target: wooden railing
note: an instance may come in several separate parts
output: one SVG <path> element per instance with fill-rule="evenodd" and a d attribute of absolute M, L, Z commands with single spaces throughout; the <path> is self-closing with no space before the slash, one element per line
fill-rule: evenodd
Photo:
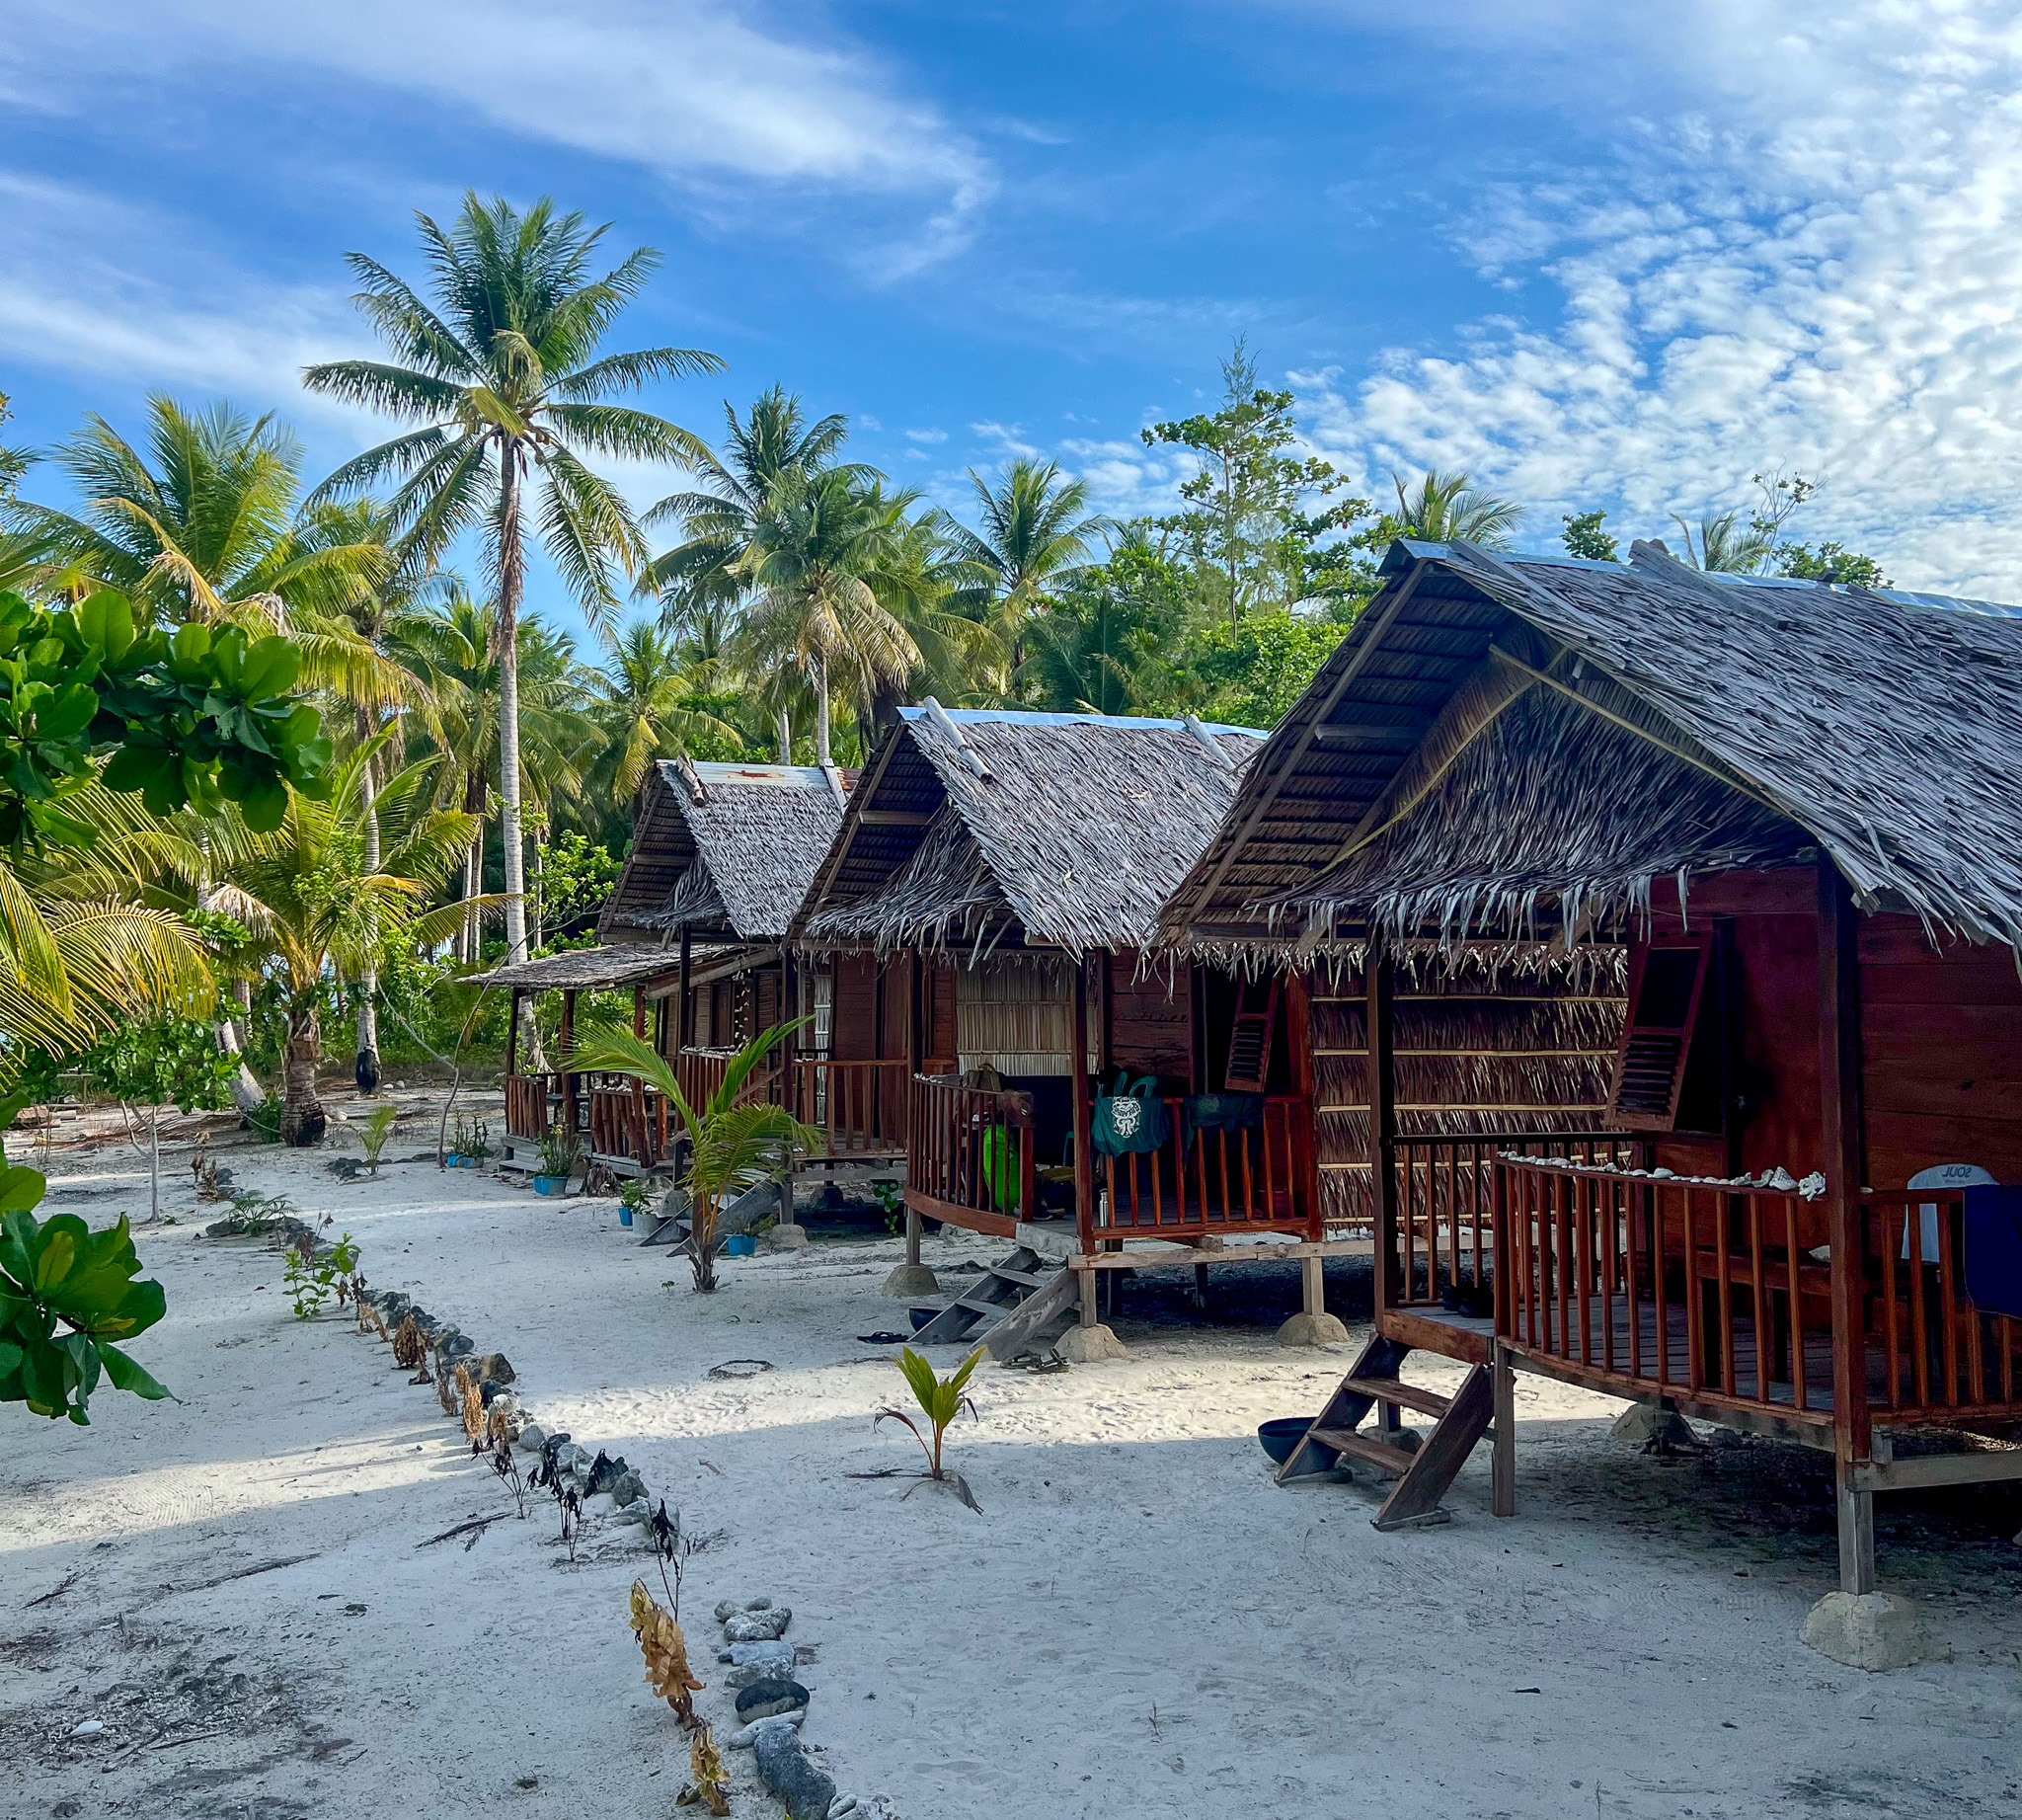
<path fill-rule="evenodd" d="M 1869 1403 L 1872 1414 L 1891 1420 L 2014 1419 L 2018 1414 L 2018 1379 L 2022 1379 L 2022 1320 L 1978 1309 L 1969 1296 L 1965 1275 L 1965 1197 L 1957 1191 L 1906 1190 L 1867 1199 L 1857 1208 L 1864 1263 L 1862 1314 L 1867 1336 Z"/>
<path fill-rule="evenodd" d="M 598 1156 L 628 1158 L 649 1169 L 669 1155 L 671 1108 L 663 1095 L 651 1091 L 635 1080 L 595 1077 L 588 1088 L 588 1148 Z"/>
<path fill-rule="evenodd" d="M 823 1133 L 827 1157 L 899 1151 L 906 1147 L 907 1081 L 908 1066 L 906 1060 L 834 1060 L 803 1056 L 793 1061 L 791 1108 L 795 1117 Z"/>
<path fill-rule="evenodd" d="M 1393 1240 L 1378 1251 L 1392 1260 L 1386 1306 L 1437 1306 L 1456 1284 L 1486 1293 L 1494 1276 L 1493 1199 L 1496 1158 L 1504 1152 L 1626 1166 L 1632 1159 L 1634 1141 L 1620 1135 L 1533 1133 L 1488 1137 L 1401 1137 L 1392 1145 L 1395 1217 Z"/>
<path fill-rule="evenodd" d="M 1323 1234 L 1311 1175 L 1310 1102 L 1303 1096 L 1273 1096 L 1263 1098 L 1256 1124 L 1206 1129 L 1189 1127 L 1183 1098 L 1164 1099 L 1169 1134 L 1158 1151 L 1096 1157 L 1097 1179 L 1103 1194 L 1102 1210 L 1083 1210 L 1081 1238 L 1085 1248 L 1103 1236 L 1188 1236 L 1236 1229 L 1297 1231 L 1317 1241 Z"/>
<path fill-rule="evenodd" d="M 1031 1094 L 963 1087 L 957 1078 L 915 1075 L 909 1085 L 906 1201 L 920 1214 L 982 1231 L 1005 1232 L 1019 1220 L 1029 1218 L 1034 1204 L 1033 1108 Z"/>
<path fill-rule="evenodd" d="M 547 1073 L 526 1074 L 514 1073 L 506 1077 L 505 1084 L 505 1122 L 507 1136 L 535 1143 L 549 1134 L 553 1121 L 554 1105 L 550 1096 L 558 1092 L 558 1076 Z"/>

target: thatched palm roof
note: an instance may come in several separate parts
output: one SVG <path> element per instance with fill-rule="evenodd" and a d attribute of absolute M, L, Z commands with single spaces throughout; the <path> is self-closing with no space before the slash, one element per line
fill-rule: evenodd
<path fill-rule="evenodd" d="M 1144 947 L 1152 937 L 1159 909 L 1221 821 L 1262 734 L 1180 721 L 1006 711 L 945 711 L 931 704 L 905 709 L 873 757 L 793 932 L 809 945 L 1041 947 L 1079 952 Z"/>
<path fill-rule="evenodd" d="M 523 991 L 613 989 L 676 973 L 679 958 L 671 953 L 633 945 L 571 950 L 517 964 L 503 965 L 486 974 L 469 976 L 463 984 L 516 989 Z"/>
<path fill-rule="evenodd" d="M 1906 910 L 1973 940 L 2022 941 L 2022 612 L 1985 603 L 1700 573 L 1640 542 L 1627 565 L 1490 555 L 1472 547 L 1396 543 L 1384 561 L 1384 588 L 1272 738 L 1223 828 L 1164 912 L 1163 938 L 1200 952 L 1239 952 L 1383 927 L 1393 935 L 1525 937 L 1542 917 L 1577 929 L 1638 901 L 1654 876 L 1787 862 L 1823 847 L 1866 909 Z"/>
<path fill-rule="evenodd" d="M 632 852 L 598 921 L 598 935 L 605 940 L 659 936 L 685 926 L 699 934 L 755 942 L 782 938 L 841 822 L 848 774 L 812 767 L 678 761 L 658 762 L 642 784 L 635 812 Z"/>

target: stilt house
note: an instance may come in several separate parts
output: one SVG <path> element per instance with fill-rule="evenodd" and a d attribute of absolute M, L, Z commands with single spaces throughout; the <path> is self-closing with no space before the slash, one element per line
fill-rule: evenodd
<path fill-rule="evenodd" d="M 1376 1338 L 1284 1469 L 1294 1475 L 1348 1454 L 1399 1475 L 1381 1522 L 1424 1517 L 1493 1418 L 1498 1512 L 1515 1509 L 1511 1372 L 1524 1370 L 1828 1451 L 1835 1462 L 1843 1589 L 1873 1589 L 1872 1495 L 1903 1487 L 2022 1476 L 2022 1451 L 1896 1455 L 1897 1438 L 1932 1428 L 2009 1433 L 2022 1418 L 2022 1220 L 2013 1191 L 2022 1163 L 2022 612 L 1978 603 L 1703 574 L 1640 543 L 1626 565 L 1492 556 L 1471 547 L 1398 544 L 1385 557 L 1383 589 L 1246 780 L 1223 858 L 1203 862 L 1168 922 L 1265 959 L 1338 950 L 1361 972 L 1377 1222 Z M 1602 979 L 1621 958 L 1625 1012 L 1594 1113 L 1551 1119 L 1490 1145 L 1408 1130 L 1407 1006 L 1472 979 L 1516 1029 L 1540 974 Z M 1451 1406 L 1396 1379 L 1415 1347 L 1477 1366 Z M 1399 1402 L 1441 1416 L 1416 1457 L 1394 1446 Z"/>
<path fill-rule="evenodd" d="M 1262 735 L 1199 722 L 1000 711 L 945 711 L 932 701 L 906 710 L 873 756 L 794 930 L 798 944 L 841 967 L 870 960 L 906 981 L 904 1039 L 910 1071 L 906 1198 L 915 1264 L 922 1218 L 1009 1238 L 1043 1226 L 1065 1229 L 1084 1263 L 1143 1237 L 1194 1246 L 1276 1232 L 1297 1243 L 1321 1239 L 1312 1180 L 1300 999 L 1272 991 L 1238 1006 L 1235 981 L 1148 957 L 1160 907 L 1221 822 Z M 1245 1060 L 1237 1092 L 1220 1073 L 1204 1079 L 1200 1058 L 1239 1035 Z M 1102 1116 L 1141 1134 L 1136 1150 L 1096 1147 L 1091 1122 Z"/>
<path fill-rule="evenodd" d="M 520 992 L 563 990 L 561 1057 L 550 1074 L 519 1074 L 508 1065 L 508 1138 L 533 1143 L 559 1118 L 581 1133 L 592 1159 L 623 1175 L 653 1168 L 669 1158 L 670 1110 L 657 1095 L 628 1077 L 580 1076 L 566 1068 L 579 991 L 630 986 L 634 1033 L 652 1039 L 693 1104 L 710 1096 L 736 1049 L 781 1021 L 808 1019 L 750 1089 L 785 1102 L 825 1137 L 817 1164 L 847 1157 L 898 1156 L 903 1151 L 903 1053 L 880 1063 L 882 1018 L 878 985 L 870 968 L 798 967 L 785 942 L 787 928 L 841 821 L 849 778 L 833 769 L 672 760 L 657 763 L 638 792 L 631 852 L 599 918 L 600 948 L 494 972 L 490 980 Z"/>

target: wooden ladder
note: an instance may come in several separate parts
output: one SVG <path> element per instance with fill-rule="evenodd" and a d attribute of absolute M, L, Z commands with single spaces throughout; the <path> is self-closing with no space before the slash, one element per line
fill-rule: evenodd
<path fill-rule="evenodd" d="M 1036 1343 L 1049 1326 L 1063 1328 L 1079 1315 L 1079 1297 L 1076 1273 L 1064 1267 L 1054 1267 L 1030 1247 L 1018 1246 L 1000 1263 L 987 1268 L 971 1288 L 948 1303 L 913 1336 L 916 1345 L 981 1342 L 996 1360 L 1007 1360 Z"/>
<path fill-rule="evenodd" d="M 1224 1091 L 1258 1093 L 1264 1092 L 1270 1068 L 1273 1037 L 1283 987 L 1275 974 L 1267 981 L 1238 981 L 1223 1085 Z"/>
<path fill-rule="evenodd" d="M 1371 1523 L 1379 1531 L 1448 1521 L 1440 1502 L 1478 1441 L 1490 1433 L 1493 1420 L 1493 1385 L 1487 1368 L 1473 1366 L 1452 1398 L 1400 1381 L 1399 1370 L 1412 1349 L 1404 1343 L 1378 1336 L 1370 1340 L 1278 1473 L 1278 1483 L 1330 1470 L 1335 1461 L 1321 1450 L 1370 1464 L 1397 1480 Z M 1370 1410 L 1380 1406 L 1392 1412 L 1406 1407 L 1437 1418 L 1432 1434 L 1415 1453 L 1359 1427 Z"/>

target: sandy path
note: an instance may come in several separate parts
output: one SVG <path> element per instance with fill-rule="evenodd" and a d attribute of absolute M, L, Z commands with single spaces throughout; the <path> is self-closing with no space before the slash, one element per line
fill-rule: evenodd
<path fill-rule="evenodd" d="M 1379 1537 L 1363 1487 L 1274 1488 L 1251 1434 L 1257 1420 L 1314 1407 L 1344 1359 L 1278 1350 L 1267 1326 L 1187 1323 L 1177 1282 L 1132 1289 L 1120 1326 L 1134 1359 L 1042 1379 L 985 1366 L 975 1384 L 983 1418 L 954 1443 L 985 1511 L 844 1474 L 906 1462 L 904 1435 L 870 1424 L 898 1378 L 857 1334 L 904 1323 L 877 1291 L 896 1245 L 826 1242 L 797 1256 L 731 1262 L 719 1297 L 694 1298 L 681 1265 L 621 1235 L 610 1203 L 550 1203 L 477 1176 L 401 1163 L 375 1183 L 337 1184 L 315 1158 L 238 1151 L 240 1180 L 281 1187 L 358 1237 L 372 1282 L 405 1289 L 512 1360 L 533 1412 L 626 1456 L 712 1544 L 692 1562 L 684 1608 L 699 1645 L 715 1599 L 767 1593 L 796 1608 L 791 1640 L 817 1650 L 808 1732 L 845 1791 L 889 1793 L 909 1820 L 987 1815 L 1726 1815 L 2016 1811 L 2022 1553 L 1997 1539 L 2001 1510 L 1956 1499 L 1884 1514 L 1884 1584 L 1922 1596 L 1953 1660 L 1879 1680 L 1828 1663 L 1795 1641 L 1803 1612 L 1831 1583 L 1829 1522 L 1813 1461 L 1751 1441 L 1666 1463 L 1609 1446 L 1604 1399 L 1519 1379 L 1521 1516 L 1490 1518 L 1485 1448 L 1453 1490 L 1448 1528 Z M 464 1545 L 420 1541 L 510 1501 L 377 1342 L 287 1315 L 274 1254 L 179 1226 L 139 1235 L 172 1308 L 144 1352 L 185 1402 L 153 1408 L 105 1394 L 87 1431 L 12 1416 L 0 1480 L 0 1721 L 12 1743 L 2 1813 L 293 1817 L 354 1804 L 435 1815 L 670 1813 L 686 1753 L 645 1687 L 623 1614 L 636 1531 L 593 1535 L 572 1567 L 546 1505 Z M 133 1200 L 130 1154 L 57 1157 L 60 1204 L 100 1221 Z M 777 1815 L 738 1756 L 739 1816 Z M 743 1382 L 710 1381 L 708 1367 L 738 1357 L 775 1367 Z M 297 1555 L 302 1562 L 204 1587 L 234 1570 Z M 722 1728 L 729 1701 L 715 1685 L 697 1702 Z"/>

